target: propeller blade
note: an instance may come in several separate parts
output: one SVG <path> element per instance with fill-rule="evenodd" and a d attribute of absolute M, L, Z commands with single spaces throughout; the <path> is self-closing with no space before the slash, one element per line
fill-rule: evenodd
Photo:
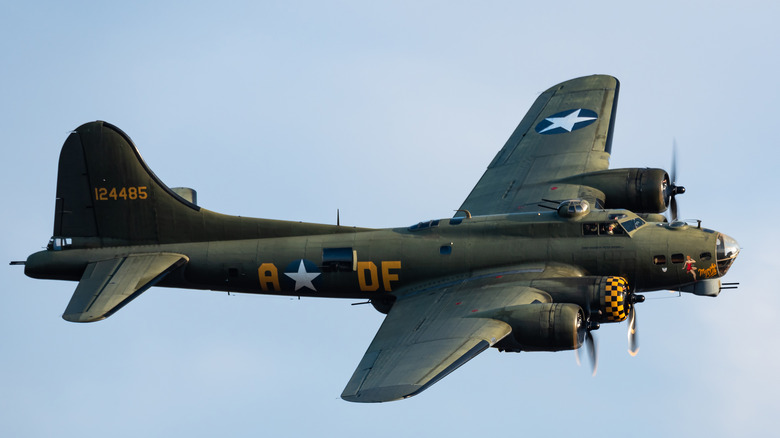
<path fill-rule="evenodd" d="M 596 375 L 598 364 L 598 350 L 596 340 L 590 330 L 586 333 L 585 343 L 587 347 L 590 360 L 592 368 L 592 376 Z"/>
<path fill-rule="evenodd" d="M 677 147 L 676 138 L 673 138 L 672 164 L 671 169 L 671 176 L 670 174 L 671 181 L 673 185 L 676 184 L 677 179 L 676 179 L 677 157 Z"/>
<path fill-rule="evenodd" d="M 636 311 L 636 307 L 632 306 L 629 316 L 628 331 L 628 351 L 631 356 L 636 356 L 639 349 L 637 332 Z"/>
<path fill-rule="evenodd" d="M 579 348 L 574 350 L 575 354 L 575 356 L 576 362 L 578 366 L 581 366 L 581 363 L 579 351 L 580 350 Z"/>
<path fill-rule="evenodd" d="M 585 335 L 585 339 L 581 348 L 586 349 L 591 365 L 592 372 L 592 376 L 596 375 L 598 363 L 598 354 L 597 343 L 593 334 L 588 330 Z M 580 358 L 579 348 L 575 350 L 575 355 L 578 366 L 582 365 Z"/>
<path fill-rule="evenodd" d="M 671 168 L 671 172 L 669 179 L 671 180 L 668 186 L 668 191 L 670 214 L 672 223 L 680 218 L 676 199 L 676 195 L 685 193 L 685 187 L 677 185 L 677 146 L 676 139 L 673 139 L 673 147 Z"/>

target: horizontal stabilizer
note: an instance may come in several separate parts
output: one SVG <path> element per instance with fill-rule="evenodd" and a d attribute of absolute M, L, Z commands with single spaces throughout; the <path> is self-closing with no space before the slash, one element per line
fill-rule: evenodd
<path fill-rule="evenodd" d="M 172 253 L 156 253 L 152 254 L 134 254 L 123 257 L 93 262 L 88 265 L 63 315 L 63 319 L 73 322 L 93 322 L 107 318 L 159 281 L 172 270 L 186 263 L 189 259 L 185 255 Z"/>

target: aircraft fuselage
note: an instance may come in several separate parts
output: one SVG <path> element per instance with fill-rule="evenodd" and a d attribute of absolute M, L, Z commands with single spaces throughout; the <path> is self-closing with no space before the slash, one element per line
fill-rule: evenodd
<path fill-rule="evenodd" d="M 357 229 L 353 232 L 285 237 L 171 244 L 122 246 L 82 249 L 47 250 L 31 255 L 26 264 L 26 271 L 31 277 L 79 281 L 88 263 L 138 253 L 172 252 L 187 255 L 189 262 L 166 277 L 158 286 L 278 295 L 373 299 L 410 284 L 487 269 L 533 264 L 560 264 L 575 267 L 584 275 L 621 275 L 635 291 L 673 289 L 699 280 L 720 277 L 717 259 L 720 233 L 705 228 L 644 222 L 636 229 L 627 230 L 620 223 L 638 219 L 627 210 L 598 210 L 575 220 L 560 217 L 554 212 L 444 219 L 424 222 L 411 227 L 373 230 Z M 729 269 L 725 263 L 720 271 Z"/>

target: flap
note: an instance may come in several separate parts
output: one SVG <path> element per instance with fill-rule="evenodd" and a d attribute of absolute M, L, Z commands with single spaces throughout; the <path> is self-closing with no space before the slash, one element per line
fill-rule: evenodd
<path fill-rule="evenodd" d="M 158 282 L 171 271 L 184 264 L 189 260 L 186 255 L 170 253 L 157 253 L 153 254 L 137 254 L 89 263 L 63 315 L 63 319 L 73 322 L 93 322 L 107 318 L 149 288 Z"/>

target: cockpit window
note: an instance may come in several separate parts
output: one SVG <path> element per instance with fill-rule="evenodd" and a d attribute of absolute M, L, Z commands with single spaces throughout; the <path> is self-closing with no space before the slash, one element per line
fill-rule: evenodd
<path fill-rule="evenodd" d="M 583 235 L 588 236 L 593 236 L 602 235 L 606 236 L 613 235 L 620 235 L 625 234 L 624 230 L 615 222 L 606 222 L 602 223 L 586 223 L 582 225 L 582 229 Z"/>
<path fill-rule="evenodd" d="M 626 231 L 630 232 L 641 227 L 641 226 L 645 225 L 645 221 L 640 218 L 636 218 L 628 220 L 621 222 L 621 224 Z"/>
<path fill-rule="evenodd" d="M 602 223 L 599 227 L 599 233 L 602 235 L 611 235 L 624 234 L 623 229 L 618 226 L 617 223 Z"/>

